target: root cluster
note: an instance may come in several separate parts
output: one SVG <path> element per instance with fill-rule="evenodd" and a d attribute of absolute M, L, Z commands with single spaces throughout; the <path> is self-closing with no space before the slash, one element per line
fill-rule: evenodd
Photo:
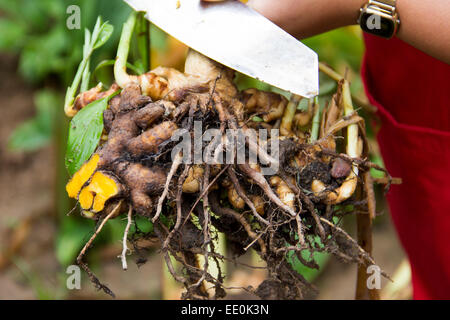
<path fill-rule="evenodd" d="M 368 212 L 373 202 L 372 185 L 366 186 L 361 178 L 373 165 L 366 160 L 367 150 L 362 119 L 345 105 L 345 81 L 341 81 L 338 92 L 322 111 L 312 102 L 306 110 L 298 110 L 299 97 L 293 96 L 290 101 L 280 94 L 250 89 L 240 92 L 232 82 L 235 73 L 191 50 L 187 59 L 185 73 L 163 67 L 118 85 L 123 88 L 120 94 L 110 100 L 109 108 L 104 112 L 104 138 L 94 155 L 72 178 L 66 187 L 69 195 L 78 200 L 84 216 L 102 221 L 124 214 L 128 216 L 127 234 L 133 215 L 144 216 L 153 222 L 153 232 L 142 236 L 157 239 L 170 272 L 186 289 L 183 298 L 190 299 L 223 298 L 227 290 L 221 265 L 224 260 L 231 260 L 249 250 L 255 250 L 266 264 L 269 277 L 256 288 L 244 288 L 262 298 L 291 299 L 302 298 L 308 290 L 315 290 L 286 260 L 287 253 L 293 252 L 302 263 L 311 268 L 319 268 L 313 257 L 314 252 L 330 252 L 345 261 L 366 265 L 375 262 L 338 224 L 343 215 L 350 212 Z M 245 159 L 241 162 L 236 153 L 227 152 L 230 140 L 229 129 L 246 133 L 257 132 L 253 139 L 247 134 L 243 144 Z M 216 128 L 220 138 L 213 146 L 195 132 L 195 124 L 201 121 L 203 130 Z M 195 144 L 208 151 L 212 159 L 227 159 L 227 161 L 198 162 L 185 160 L 194 157 Z M 219 233 L 224 233 L 233 253 L 232 258 L 218 251 L 216 241 Z M 170 138 L 180 130 L 192 138 L 190 148 L 177 149 L 178 142 Z M 112 292 L 89 273 L 95 284 L 108 293 Z M 259 129 L 268 129 L 267 140 L 259 136 Z M 263 169 L 272 166 L 278 169 L 268 176 Z M 280 147 L 275 157 L 272 148 L 275 139 Z M 318 137 L 310 137 L 314 125 L 318 126 Z M 309 259 L 304 259 L 303 250 L 312 253 Z M 250 154 L 257 155 L 257 162 L 249 161 Z M 78 261 L 89 271 L 80 254 Z M 79 96 L 77 108 L 83 107 Z M 89 101 L 95 100 L 91 91 Z"/>

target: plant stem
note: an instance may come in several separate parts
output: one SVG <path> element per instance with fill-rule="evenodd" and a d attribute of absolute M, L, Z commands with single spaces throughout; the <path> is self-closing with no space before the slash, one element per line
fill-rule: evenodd
<path fill-rule="evenodd" d="M 347 145 L 347 155 L 351 157 L 359 157 L 360 155 L 358 151 L 358 124 L 352 124 L 348 126 L 347 131 L 348 142 Z M 347 80 L 343 80 L 342 89 L 342 101 L 344 109 L 344 117 L 350 117 L 354 113 L 349 82 Z M 355 173 L 357 174 L 357 170 Z"/>
<path fill-rule="evenodd" d="M 281 123 L 280 127 L 280 131 L 281 135 L 289 135 L 291 132 L 292 124 L 294 117 L 296 111 L 299 103 L 301 101 L 302 97 L 294 94 L 293 93 L 288 104 L 285 110 Z"/>
<path fill-rule="evenodd" d="M 92 52 L 89 47 L 90 47 L 91 42 L 91 38 L 90 34 L 88 30 L 85 30 L 85 42 L 83 48 L 83 62 L 85 62 L 85 64 L 81 79 L 80 92 L 80 93 L 85 91 L 87 90 L 89 85 L 90 71 L 89 72 L 90 66 L 90 51 Z M 77 82 L 76 87 L 78 87 L 78 83 Z"/>
<path fill-rule="evenodd" d="M 365 251 L 371 256 L 373 247 L 372 234 L 372 228 L 373 226 L 371 217 L 367 214 L 356 214 L 357 226 L 357 239 L 358 243 L 361 247 Z M 373 300 L 380 300 L 380 294 L 378 289 L 373 288 L 369 289 L 367 285 L 368 274 L 367 269 L 369 265 L 365 264 L 361 264 L 358 268 L 357 275 L 357 282 L 355 296 L 356 300 L 368 299 Z M 363 190 L 360 186 L 357 191 L 357 196 L 360 200 L 362 198 Z M 370 172 L 366 172 L 366 174 L 370 175 Z"/>
<path fill-rule="evenodd" d="M 76 110 L 73 109 L 73 105 L 78 88 L 81 81 L 81 92 L 88 90 L 90 76 L 89 65 L 90 65 L 89 61 L 93 51 L 103 45 L 108 40 L 112 33 L 113 27 L 107 23 L 102 23 L 101 17 L 98 17 L 95 25 L 92 34 L 86 28 L 85 33 L 85 40 L 83 48 L 83 58 L 78 68 L 71 86 L 67 88 L 64 107 L 64 110 L 67 116 L 72 117 L 76 114 Z"/>
<path fill-rule="evenodd" d="M 319 65 L 319 70 L 337 82 L 338 82 L 344 79 L 341 75 L 334 71 L 334 70 L 323 63 L 320 62 Z"/>
<path fill-rule="evenodd" d="M 133 33 L 136 22 L 137 13 L 134 10 L 130 15 L 126 22 L 124 23 L 118 47 L 116 62 L 114 66 L 114 76 L 116 81 L 118 85 L 122 88 L 129 82 L 129 75 L 127 74 L 126 67 L 132 35 Z"/>
<path fill-rule="evenodd" d="M 313 106 L 314 114 L 311 131 L 310 142 L 311 144 L 317 141 L 319 132 L 320 122 L 320 107 L 318 97 L 316 96 L 313 101 Z"/>
<path fill-rule="evenodd" d="M 137 34 L 138 48 L 142 61 L 142 66 L 145 72 L 149 71 L 150 65 L 150 23 L 145 17 L 145 13 L 141 12 L 138 16 Z"/>
<path fill-rule="evenodd" d="M 77 70 L 75 77 L 73 81 L 72 86 L 68 87 L 66 94 L 65 104 L 64 109 L 67 115 L 71 106 L 73 105 L 78 87 L 80 83 L 87 65 L 88 65 L 89 55 L 85 57 L 84 57 L 82 61 Z"/>
<path fill-rule="evenodd" d="M 90 76 L 91 74 L 89 70 L 90 68 L 90 60 L 88 59 L 85 70 L 84 70 L 80 87 L 80 93 L 87 91 L 89 88 L 89 84 Z"/>

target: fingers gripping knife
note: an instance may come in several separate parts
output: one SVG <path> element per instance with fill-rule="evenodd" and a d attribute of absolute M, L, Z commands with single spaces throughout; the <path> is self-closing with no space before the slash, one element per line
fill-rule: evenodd
<path fill-rule="evenodd" d="M 319 83 L 318 58 L 317 54 L 267 19 L 244 4 L 235 0 L 216 2 L 206 2 L 199 0 L 125 0 L 134 10 L 146 12 L 146 18 L 163 30 L 193 49 L 214 60 L 230 68 L 279 88 L 304 97 L 311 98 L 318 94 Z"/>

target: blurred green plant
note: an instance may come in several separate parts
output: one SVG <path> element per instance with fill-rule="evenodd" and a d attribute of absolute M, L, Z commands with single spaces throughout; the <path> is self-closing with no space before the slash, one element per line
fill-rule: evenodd
<path fill-rule="evenodd" d="M 38 84 L 50 75 L 55 75 L 66 83 L 73 79 L 74 67 L 80 60 L 82 55 L 82 48 L 79 44 L 83 41 L 85 26 L 92 26 L 97 18 L 99 11 L 103 17 L 114 25 L 120 25 L 131 10 L 122 0 L 99 0 L 95 1 L 87 0 L 0 0 L 0 47 L 0 51 L 19 54 L 19 71 L 24 78 L 31 83 Z M 78 5 L 81 9 L 81 22 L 82 28 L 78 30 L 69 30 L 66 25 L 67 14 L 66 10 L 69 5 Z M 102 53 L 109 56 L 115 51 L 114 44 L 110 44 Z M 114 41 L 118 41 L 118 34 L 112 37 Z"/>
<path fill-rule="evenodd" d="M 36 109 L 36 116 L 20 125 L 9 138 L 8 147 L 13 151 L 21 150 L 26 151 L 34 151 L 47 145 L 52 140 L 57 109 L 61 107 L 62 101 L 62 96 L 54 90 L 50 89 L 42 89 L 44 90 L 37 91 L 34 96 L 34 102 Z"/>
<path fill-rule="evenodd" d="M 88 0 L 62 0 L 58 1 L 50 0 L 0 0 L 0 51 L 19 55 L 18 70 L 22 77 L 28 82 L 39 88 L 50 79 L 53 79 L 52 84 L 57 87 L 66 86 L 73 77 L 74 69 L 83 54 L 82 46 L 77 44 L 82 43 L 84 35 L 83 30 L 69 30 L 66 25 L 67 14 L 66 10 L 69 5 L 78 5 L 81 9 L 81 26 L 92 26 L 97 16 L 97 12 L 101 12 L 104 17 L 115 24 L 120 24 L 130 12 L 130 8 L 122 1 L 118 0 L 109 1 L 105 0 L 92 1 Z M 18 127 L 12 135 L 10 145 L 15 151 L 31 151 L 39 149 L 51 141 L 51 128 L 45 119 L 54 119 L 54 114 L 50 115 L 52 107 L 36 104 L 37 113 L 35 118 Z M 98 55 L 94 57 L 94 61 L 99 61 L 104 57 L 112 58 L 115 53 L 115 44 L 110 44 Z M 114 42 L 118 42 L 118 33 L 112 36 Z M 47 88 L 42 95 L 49 96 Z M 39 92 L 35 95 L 40 96 Z"/>
<path fill-rule="evenodd" d="M 28 263 L 22 259 L 18 258 L 13 258 L 13 263 L 22 274 L 24 276 L 25 280 L 29 285 L 33 291 L 36 298 L 40 300 L 52 300 L 63 297 L 59 294 L 61 290 L 56 291 L 44 284 L 40 276 L 33 271 L 29 263 Z M 59 288 L 62 288 L 62 286 L 59 286 Z"/>
<path fill-rule="evenodd" d="M 18 72 L 25 80 L 36 88 L 34 101 L 36 112 L 34 117 L 19 125 L 9 138 L 9 148 L 14 151 L 34 151 L 54 141 L 56 145 L 58 162 L 62 159 L 67 139 L 68 120 L 62 111 L 64 100 L 59 92 L 69 85 L 74 77 L 76 67 L 83 55 L 84 29 L 93 27 L 99 13 L 113 25 L 121 25 L 131 10 L 122 0 L 0 0 L 0 52 L 18 56 Z M 77 216 L 70 219 L 59 219 L 60 226 L 55 243 L 57 258 L 62 265 L 72 264 L 85 239 L 92 229 L 92 222 Z M 57 188 L 56 197 L 58 216 L 65 217 L 71 205 L 64 191 L 64 186 L 67 181 L 67 175 L 63 164 L 57 166 Z M 110 41 L 103 46 L 101 52 L 93 53 L 91 60 L 94 65 L 103 60 L 114 58 L 119 36 L 119 32 L 113 32 Z M 65 24 L 69 14 L 65 12 L 70 5 L 78 5 L 81 10 L 81 30 L 69 30 Z M 43 294 L 36 292 L 40 298 L 47 298 Z M 89 82 L 84 82 L 84 86 L 89 87 Z"/>

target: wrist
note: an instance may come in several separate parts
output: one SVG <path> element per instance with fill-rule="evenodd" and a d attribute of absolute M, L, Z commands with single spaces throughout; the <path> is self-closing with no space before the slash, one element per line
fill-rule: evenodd
<path fill-rule="evenodd" d="M 357 24 L 357 22 L 360 12 L 361 7 L 362 7 L 369 1 L 367 0 L 340 0 L 342 8 L 343 6 L 344 24 L 347 25 L 352 25 Z"/>
<path fill-rule="evenodd" d="M 317 34 L 348 25 L 356 24 L 360 8 L 369 0 L 271 0 L 250 0 L 248 4 L 254 9 L 259 12 L 290 33 L 299 38 L 305 38 Z"/>

